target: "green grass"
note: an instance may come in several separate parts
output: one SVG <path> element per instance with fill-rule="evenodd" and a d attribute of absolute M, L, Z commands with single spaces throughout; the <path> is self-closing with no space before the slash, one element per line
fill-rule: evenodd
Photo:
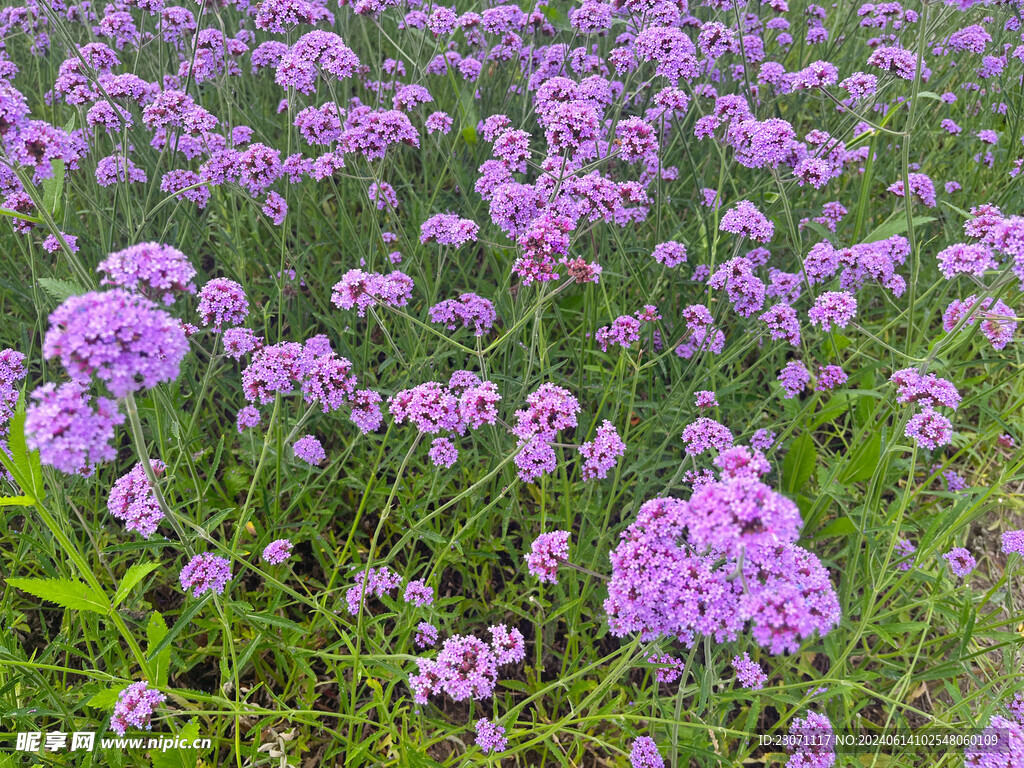
<path fill-rule="evenodd" d="M 352 155 L 339 177 L 288 187 L 289 217 L 276 228 L 238 187 L 215 188 L 204 212 L 158 191 L 162 173 L 182 162 L 152 148 L 141 126 L 107 138 L 67 178 L 54 224 L 79 238 L 79 254 L 47 254 L 37 237 L 0 233 L 0 342 L 27 355 L 29 389 L 65 375 L 41 354 L 48 316 L 67 295 L 97 287 L 94 267 L 108 252 L 151 239 L 177 245 L 207 278 L 224 275 L 245 285 L 253 309 L 247 324 L 272 343 L 324 333 L 366 386 L 387 394 L 469 368 L 499 385 L 505 422 L 539 384 L 551 381 L 570 390 L 583 406 L 578 428 L 560 439 L 558 471 L 533 486 L 515 477 L 515 438 L 496 425 L 460 440 L 460 461 L 447 471 L 429 465 L 426 441 L 386 416 L 384 429 L 364 437 L 339 413 L 310 412 L 294 394 L 265 408 L 260 429 L 236 433 L 234 415 L 243 404 L 239 364 L 215 352 L 212 333 L 195 336 L 178 381 L 137 396 L 137 431 L 118 431 L 118 458 L 85 480 L 43 468 L 34 503 L 0 508 L 0 719 L 0 750 L 12 749 L 17 731 L 103 730 L 119 689 L 145 678 L 168 695 L 152 730 L 172 734 L 188 727 L 214 742 L 206 753 L 97 752 L 77 764 L 71 754 L 0 755 L 12 765 L 203 765 L 576 766 L 625 765 L 632 738 L 650 734 L 671 766 L 768 765 L 786 758 L 758 747 L 761 733 L 783 733 L 810 708 L 828 715 L 836 731 L 983 727 L 1020 690 L 1021 557 L 1000 552 L 999 533 L 1021 526 L 1024 455 L 995 445 L 1002 432 L 1024 441 L 1022 360 L 1018 342 L 996 353 L 976 328 L 946 335 L 941 314 L 952 299 L 989 291 L 1013 305 L 1018 282 L 1006 268 L 979 281 L 940 279 L 934 253 L 961 239 L 965 209 L 986 201 L 1018 213 L 1024 201 L 1019 181 L 1008 176 L 1021 130 L 1020 83 L 1001 81 L 1007 114 L 972 117 L 970 95 L 957 87 L 981 57 L 964 55 L 955 69 L 936 56 L 928 83 L 880 78 L 880 103 L 903 95 L 909 105 L 866 117 L 889 129 L 853 137 L 857 118 L 818 93 L 767 98 L 756 112 L 872 148 L 863 173 L 848 173 L 819 193 L 782 176 L 742 169 L 727 148 L 693 139 L 693 124 L 713 103 L 699 98 L 662 155 L 679 168 L 679 181 L 655 183 L 651 216 L 644 225 L 580 227 L 572 251 L 603 264 L 600 284 L 520 285 L 510 273 L 517 249 L 494 225 L 473 184 L 491 149 L 474 133 L 477 120 L 496 112 L 535 129 L 529 97 L 507 91 L 523 79 L 508 67 L 484 67 L 478 100 L 460 77 L 424 76 L 437 108 L 456 118 L 450 135 L 421 135 L 421 148 L 396 147 L 374 165 Z M 778 433 L 768 482 L 797 501 L 805 521 L 800 542 L 827 565 L 844 611 L 841 626 L 792 655 L 770 657 L 744 632 L 735 643 L 648 641 L 610 636 L 603 607 L 609 552 L 644 500 L 687 493 L 682 473 L 709 465 L 685 458 L 679 434 L 698 414 L 693 393 L 714 389 L 721 405 L 710 413 L 744 442 L 761 427 Z M 907 293 L 898 300 L 876 285 L 859 292 L 857 325 L 825 335 L 806 326 L 795 351 L 731 312 L 725 297 L 689 280 L 690 266 L 719 264 L 744 249 L 717 228 L 717 212 L 698 204 L 702 187 L 715 187 L 726 204 L 750 198 L 776 222 L 771 264 L 792 272 L 822 232 L 798 224 L 833 199 L 850 209 L 834 238 L 843 247 L 901 233 L 911 241 Z M 415 671 L 414 626 L 426 619 L 445 637 L 514 623 L 527 638 L 527 661 L 503 673 L 492 701 L 414 705 L 406 678 Z M 308 151 L 288 120 L 304 105 L 374 95 L 348 82 L 314 99 L 294 94 L 287 116 L 275 112 L 283 93 L 269 72 L 192 86 L 190 92 L 227 125 L 250 125 L 257 139 L 286 152 Z M 895 402 L 891 371 L 913 365 L 953 380 L 963 393 L 953 444 L 931 456 L 902 435 L 911 411 Z M 107 490 L 144 454 L 167 462 L 163 492 L 174 518 L 147 541 L 128 533 L 106 511 Z M 378 78 L 384 56 L 403 57 L 413 82 L 439 49 L 429 34 L 396 28 L 402 14 L 390 10 L 380 25 L 342 9 L 335 27 Z M 84 27 L 54 21 L 50 56 L 32 57 L 23 34 L 7 45 L 36 119 L 82 126 L 85 109 L 42 103 L 67 44 L 92 38 Z M 385 271 L 393 249 L 417 287 L 403 310 L 376 307 L 363 320 L 330 305 L 331 286 L 350 268 Z M 769 51 L 789 72 L 825 57 L 845 75 L 865 67 L 867 33 L 844 3 L 829 13 L 830 43 L 814 48 L 801 43 L 802 3 L 792 2 L 796 42 L 789 54 Z M 343 600 L 357 570 L 386 564 L 407 579 L 425 578 L 439 598 L 425 610 L 385 597 L 353 619 Z M 427 307 L 466 290 L 492 299 L 502 323 L 482 339 L 429 324 Z M 630 350 L 602 353 L 587 334 L 646 303 L 658 305 L 663 350 L 648 335 Z M 841 363 L 851 377 L 845 389 L 784 400 L 775 375 L 794 354 L 810 364 Z M 598 575 L 563 568 L 558 585 L 543 585 L 527 573 L 523 556 L 538 533 L 571 529 L 573 562 Z M 629 449 L 606 481 L 582 483 L 575 445 L 590 439 L 603 418 L 614 422 Z M 203 550 L 231 558 L 234 577 L 223 597 L 186 598 L 176 579 L 189 554 Z M 723 354 L 676 357 L 683 307 L 706 302 L 728 336 Z M 449 209 L 482 224 L 481 241 L 453 252 L 418 243 L 420 221 Z M 899 748 L 839 757 L 837 765 L 961 766 L 962 751 Z M 937 181 L 956 179 L 964 188 L 931 209 L 884 192 L 915 164 Z M 92 181 L 97 159 L 128 143 L 150 179 L 143 186 L 100 188 Z M 93 608 L 37 598 L 10 579 L 70 579 L 88 586 Z M 920 34 L 905 43 L 924 52 L 967 20 L 944 5 L 929 2 Z M 151 43 L 123 53 L 124 68 L 152 81 L 166 70 L 170 47 Z M 510 741 L 500 760 L 472 746 L 478 717 L 501 719 Z M 760 693 L 741 689 L 729 662 L 744 650 L 763 663 L 771 679 Z M 329 462 L 314 471 L 292 457 L 290 437 L 308 432 L 323 440 Z M 974 121 L 1003 135 L 992 170 L 972 161 Z M 681 655 L 687 668 L 680 683 L 659 686 L 646 659 L 655 652 Z M 688 244 L 689 266 L 665 271 L 649 257 L 654 245 L 670 238 Z M 941 554 L 966 545 L 980 562 L 965 584 L 951 577 Z M 380 178 L 394 185 L 402 204 L 383 213 L 367 202 L 366 184 Z M 263 546 L 281 536 L 296 541 L 296 557 L 275 568 L 258 560 Z M 204 21 L 233 33 L 239 13 L 217 7 Z M 955 468 L 970 484 L 962 493 L 941 490 L 944 468 Z M 917 568 L 897 569 L 899 540 L 915 542 Z M 936 129 L 944 116 L 966 127 L 960 138 Z M 117 594 L 133 566 L 142 578 L 125 594 Z M 171 311 L 195 322 L 193 298 Z M 948 89 L 961 98 L 949 107 L 936 97 Z"/>

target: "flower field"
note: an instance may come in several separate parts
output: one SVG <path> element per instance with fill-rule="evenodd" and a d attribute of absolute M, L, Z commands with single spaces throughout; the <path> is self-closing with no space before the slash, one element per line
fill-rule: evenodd
<path fill-rule="evenodd" d="M 1024 270 L 1024 2 L 964 0 L 816 4 L 797 0 L 558 0 L 531 5 L 394 0 L 14 0 L 0 9 L 0 627 L 0 764 L 166 768 L 362 766 L 1024 768 L 1024 364 L 1019 327 Z"/>

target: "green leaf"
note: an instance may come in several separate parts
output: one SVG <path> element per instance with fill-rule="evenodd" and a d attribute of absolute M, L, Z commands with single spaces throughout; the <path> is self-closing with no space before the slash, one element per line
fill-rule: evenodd
<path fill-rule="evenodd" d="M 6 579 L 9 585 L 41 599 L 70 609 L 90 611 L 102 614 L 107 614 L 109 605 L 104 595 L 95 591 L 88 585 L 73 579 L 13 579 Z"/>
<path fill-rule="evenodd" d="M 864 238 L 863 242 L 867 243 L 885 239 L 894 235 L 902 233 L 907 230 L 907 219 L 904 211 L 900 210 L 895 212 L 884 222 L 872 232 Z M 930 222 L 935 221 L 937 217 L 921 216 L 917 216 L 912 218 L 914 227 L 918 227 Z"/>
<path fill-rule="evenodd" d="M 198 750 L 189 747 L 167 749 L 166 751 L 150 750 L 150 756 L 153 768 L 194 768 L 198 763 Z M 197 721 L 193 719 L 173 737 L 190 745 L 199 737 L 199 726 Z"/>
<path fill-rule="evenodd" d="M 859 444 L 854 450 L 847 464 L 839 478 L 841 483 L 847 484 L 868 479 L 874 474 L 881 452 L 881 433 L 877 431 L 867 441 Z"/>
<path fill-rule="evenodd" d="M 131 590 L 147 575 L 159 567 L 159 563 L 153 562 L 148 563 L 137 563 L 131 566 L 125 574 L 118 588 L 113 600 L 113 605 L 116 607 L 127 598 Z"/>
<path fill-rule="evenodd" d="M 25 411 L 24 399 L 21 399 L 9 423 L 8 454 L 0 450 L 0 462 L 11 473 L 24 496 L 33 499 L 32 503 L 43 500 L 46 496 L 43 487 L 41 463 L 37 451 L 29 453 L 24 433 Z"/>
<path fill-rule="evenodd" d="M 53 175 L 43 181 L 43 204 L 46 210 L 52 213 L 55 220 L 59 215 L 62 202 L 65 176 L 65 165 L 63 161 L 58 159 L 52 159 L 51 164 Z"/>
<path fill-rule="evenodd" d="M 42 224 L 44 223 L 42 219 L 9 209 L 0 207 L 0 215 L 8 216 L 14 218 L 31 222 L 38 224 Z"/>
<path fill-rule="evenodd" d="M 99 709 L 109 709 L 113 707 L 116 702 L 119 695 L 124 686 L 114 687 L 99 692 L 94 695 L 86 702 L 86 706 L 93 707 Z"/>
<path fill-rule="evenodd" d="M 817 457 L 817 452 L 814 442 L 809 433 L 804 433 L 790 444 L 789 450 L 783 462 L 783 488 L 787 493 L 792 494 L 801 489 L 813 473 Z"/>
<path fill-rule="evenodd" d="M 31 496 L 13 496 L 11 497 L 0 497 L 0 506 L 31 506 L 36 502 Z"/>
<path fill-rule="evenodd" d="M 555 7 L 551 5 L 541 5 L 539 8 L 543 14 L 551 23 L 556 29 L 569 32 L 573 29 L 568 19 L 565 14 Z"/>
<path fill-rule="evenodd" d="M 857 532 L 856 527 L 850 518 L 845 516 L 835 519 L 815 534 L 815 538 L 833 537 L 850 535 Z"/>
<path fill-rule="evenodd" d="M 246 620 L 259 624 L 267 625 L 284 630 L 291 630 L 299 632 L 305 632 L 305 629 L 300 625 L 290 620 L 270 614 L 258 614 L 254 613 L 246 616 Z"/>
<path fill-rule="evenodd" d="M 86 292 L 86 290 L 73 282 L 51 278 L 38 278 L 38 284 L 51 296 L 57 300 L 62 302 L 72 296 L 81 294 Z"/>
<path fill-rule="evenodd" d="M 192 619 L 202 608 L 207 600 L 195 600 L 187 609 L 180 614 L 172 627 L 155 644 L 151 641 L 147 649 L 147 657 L 150 662 L 159 661 L 165 651 L 169 656 L 171 643 L 188 625 Z M 152 618 L 150 624 L 154 624 Z M 161 616 L 160 621 L 164 621 Z"/>
<path fill-rule="evenodd" d="M 165 648 L 160 648 L 168 634 L 168 628 L 160 612 L 154 612 L 148 622 L 146 631 L 148 644 L 147 648 L 154 684 L 158 687 L 164 687 L 167 683 L 170 662 L 171 650 L 168 642 Z M 154 655 L 155 650 L 159 651 Z"/>

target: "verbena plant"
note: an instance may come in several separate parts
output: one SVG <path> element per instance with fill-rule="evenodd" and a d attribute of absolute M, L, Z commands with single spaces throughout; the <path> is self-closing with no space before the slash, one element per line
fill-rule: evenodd
<path fill-rule="evenodd" d="M 326 5 L 317 0 L 73 3 L 39 0 L 0 9 L 0 190 L 3 196 L 3 503 L 0 710 L 9 763 L 108 765 L 619 765 L 1024 766 L 1020 501 L 1023 386 L 1016 314 L 1024 273 L 1021 3 L 1015 2 L 836 3 L 630 0 L 448 6 L 381 0 Z M 15 733 L 91 731 L 135 735 L 146 730 L 213 741 L 210 750 L 15 751 Z M 1004 749 L 982 751 L 920 738 L 999 731 Z M 859 751 L 827 741 L 852 733 L 866 738 Z"/>

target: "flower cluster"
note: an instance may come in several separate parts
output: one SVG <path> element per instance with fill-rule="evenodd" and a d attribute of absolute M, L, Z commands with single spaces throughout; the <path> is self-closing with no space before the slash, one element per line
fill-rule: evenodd
<path fill-rule="evenodd" d="M 468 699 L 482 699 L 491 696 L 497 683 L 498 667 L 521 662 L 525 657 L 525 644 L 522 634 L 515 628 L 509 629 L 503 625 L 497 625 L 490 628 L 492 642 L 488 644 L 473 636 L 455 635 L 445 640 L 439 653 L 433 658 L 421 657 L 417 659 L 418 673 L 409 677 L 409 684 L 416 702 L 424 705 L 430 696 L 446 694 L 456 702 Z"/>
<path fill-rule="evenodd" d="M 815 556 L 794 544 L 801 521 L 794 504 L 758 481 L 747 477 L 703 484 L 688 502 L 669 497 L 654 499 L 642 504 L 635 521 L 626 529 L 618 546 L 611 552 L 612 572 L 605 608 L 612 633 L 619 636 L 638 631 L 643 639 L 671 636 L 690 646 L 698 636 L 710 636 L 719 642 L 735 639 L 746 623 L 751 621 L 753 638 L 773 654 L 797 651 L 801 640 L 817 632 L 824 635 L 838 624 L 841 609 L 827 573 Z M 741 569 L 742 581 L 730 576 Z"/>
<path fill-rule="evenodd" d="M 126 474 L 119 478 L 111 489 L 107 503 L 108 509 L 114 517 L 124 522 L 126 529 L 139 532 L 144 538 L 149 538 L 156 530 L 164 515 L 158 503 L 142 464 L 138 463 Z M 167 468 L 161 460 L 151 460 L 150 464 L 155 475 L 159 475 Z"/>
<path fill-rule="evenodd" d="M 394 307 L 405 307 L 411 298 L 414 281 L 402 272 L 397 270 L 386 275 L 378 273 L 366 273 L 359 269 L 351 269 L 344 274 L 339 282 L 333 286 L 331 301 L 339 308 L 349 310 L 356 308 L 360 317 L 364 315 L 366 310 L 378 304 Z"/>

